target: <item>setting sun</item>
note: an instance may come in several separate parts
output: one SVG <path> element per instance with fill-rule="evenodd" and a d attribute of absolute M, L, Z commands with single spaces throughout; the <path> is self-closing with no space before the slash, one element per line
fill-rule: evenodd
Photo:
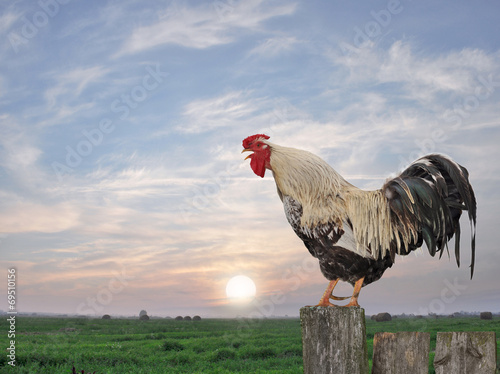
<path fill-rule="evenodd" d="M 239 275 L 230 279 L 227 284 L 226 289 L 226 294 L 228 298 L 242 301 L 251 299 L 255 296 L 256 292 L 256 287 L 254 282 L 248 277 L 243 275 Z"/>

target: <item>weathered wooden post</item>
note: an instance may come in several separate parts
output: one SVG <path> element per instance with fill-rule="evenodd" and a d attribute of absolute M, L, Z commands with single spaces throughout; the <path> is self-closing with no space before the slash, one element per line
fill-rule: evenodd
<path fill-rule="evenodd" d="M 434 362 L 434 366 L 436 374 L 446 374 L 450 373 L 457 374 L 494 374 L 496 369 L 496 336 L 495 332 L 438 332 L 436 342 L 436 350 Z"/>
<path fill-rule="evenodd" d="M 304 374 L 328 373 L 343 374 L 367 374 L 369 370 L 368 361 L 365 318 L 364 309 L 357 307 L 302 307 L 300 313 L 302 331 Z"/>
<path fill-rule="evenodd" d="M 372 374 L 428 374 L 430 343 L 430 333 L 416 332 L 405 332 L 391 333 L 381 332 L 375 334 L 373 346 L 373 357 Z"/>

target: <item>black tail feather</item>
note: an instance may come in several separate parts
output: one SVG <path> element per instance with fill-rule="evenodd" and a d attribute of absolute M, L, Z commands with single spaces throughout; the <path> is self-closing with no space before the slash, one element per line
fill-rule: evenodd
<path fill-rule="evenodd" d="M 415 242 L 424 240 L 432 257 L 439 251 L 441 258 L 448 241 L 455 235 L 455 256 L 458 267 L 460 264 L 460 239 L 461 233 L 459 220 L 463 211 L 467 210 L 471 228 L 471 277 L 473 276 L 475 260 L 476 206 L 475 194 L 469 181 L 467 169 L 445 156 L 433 154 L 421 158 L 413 163 L 397 177 L 387 181 L 383 188 L 388 200 L 392 215 L 393 224 L 397 227 L 406 226 L 414 229 L 419 233 L 420 238 L 414 238 Z M 406 243 L 407 248 L 400 254 L 406 254 L 415 248 L 415 243 Z"/>
<path fill-rule="evenodd" d="M 455 227 L 455 256 L 458 268 L 459 266 L 460 268 L 460 243 L 461 229 L 459 224 L 456 224 Z"/>

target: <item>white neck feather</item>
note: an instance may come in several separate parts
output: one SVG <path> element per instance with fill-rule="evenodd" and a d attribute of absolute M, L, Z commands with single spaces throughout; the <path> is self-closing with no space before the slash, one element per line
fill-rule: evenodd
<path fill-rule="evenodd" d="M 354 186 L 348 182 L 328 164 L 318 156 L 306 151 L 276 145 L 266 141 L 271 148 L 271 156 L 270 163 L 277 186 L 282 195 L 290 196 L 302 205 L 303 212 L 300 225 L 312 228 L 316 225 L 334 221 L 338 227 L 342 228 L 349 218 L 353 226 L 353 232 L 358 248 L 352 248 L 365 256 L 370 247 L 371 256 L 377 258 L 386 254 L 392 240 L 396 240 L 398 253 L 401 247 L 399 232 L 404 242 L 410 242 L 411 229 L 403 227 L 393 228 L 391 224 L 390 213 L 386 198 L 381 190 L 365 191 Z"/>
<path fill-rule="evenodd" d="M 345 202 L 342 195 L 344 191 L 357 188 L 350 184 L 328 164 L 318 156 L 306 151 L 280 146 L 267 142 L 271 148 L 271 156 L 270 163 L 277 186 L 283 195 L 288 195 L 301 203 L 303 210 L 301 225 L 313 226 L 318 223 L 326 223 L 332 216 L 339 218 L 339 226 L 343 226 L 340 220 L 345 214 Z"/>

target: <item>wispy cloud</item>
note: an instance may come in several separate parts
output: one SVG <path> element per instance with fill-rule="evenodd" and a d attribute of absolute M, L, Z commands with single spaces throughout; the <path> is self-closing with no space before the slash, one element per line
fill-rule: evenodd
<path fill-rule="evenodd" d="M 178 126 L 178 131 L 189 133 L 199 133 L 233 125 L 238 122 L 239 123 L 255 116 L 257 111 L 261 109 L 259 103 L 260 100 L 252 97 L 251 92 L 237 91 L 233 91 L 218 97 L 193 101 L 185 106 L 183 113 L 184 118 L 182 125 Z"/>
<path fill-rule="evenodd" d="M 41 165 L 41 159 L 43 158 L 44 150 L 39 140 L 39 134 L 26 119 L 20 120 L 15 116 L 10 114 L 0 114 L 0 122 L 2 122 L 2 126 L 0 126 L 0 168 L 4 170 L 9 177 L 3 184 L 3 190 L 12 192 L 17 196 L 21 196 L 25 194 L 33 196 L 41 192 L 40 187 L 45 185 L 47 181 L 50 181 Z"/>
<path fill-rule="evenodd" d="M 102 79 L 110 70 L 102 66 L 94 66 L 92 67 L 80 67 L 64 72 L 53 72 L 52 80 L 57 82 L 56 84 L 47 89 L 44 94 L 48 106 L 52 108 L 58 104 L 62 97 L 66 102 L 69 98 L 77 99 L 88 86 L 100 83 Z"/>
<path fill-rule="evenodd" d="M 391 46 L 379 70 L 378 79 L 382 82 L 404 82 L 410 85 L 413 91 L 417 90 L 426 90 L 433 95 L 440 92 L 467 93 L 471 86 L 471 82 L 476 79 L 479 74 L 490 72 L 499 68 L 498 59 L 493 55 L 489 55 L 483 51 L 479 50 L 466 49 L 444 53 L 435 57 L 419 57 L 413 53 L 409 44 L 398 41 Z"/>
<path fill-rule="evenodd" d="M 296 37 L 290 36 L 279 36 L 277 37 L 273 37 L 265 40 L 260 43 L 254 48 L 248 52 L 249 56 L 258 56 L 264 58 L 270 58 L 292 51 L 296 46 L 299 42 Z"/>
<path fill-rule="evenodd" d="M 347 67 L 349 74 L 345 77 L 350 83 L 373 81 L 380 84 L 387 83 L 399 83 L 418 99 L 424 99 L 428 102 L 435 98 L 439 93 L 454 94 L 462 94 L 470 92 L 471 86 L 480 74 L 490 73 L 499 69 L 497 54 L 475 49 L 464 49 L 457 51 L 447 51 L 431 56 L 414 51 L 411 43 L 399 40 L 393 43 L 386 49 L 380 47 L 376 48 L 370 45 L 360 49 L 356 54 L 345 55 L 338 50 L 334 52 L 330 50 L 327 54 L 333 61 L 334 65 Z"/>
<path fill-rule="evenodd" d="M 293 14 L 296 4 L 276 4 L 261 0 L 254 0 L 227 4 L 222 12 L 217 7 L 217 2 L 190 8 L 182 6 L 177 3 L 160 12 L 161 18 L 151 25 L 137 27 L 129 38 L 124 44 L 120 54 L 129 54 L 147 50 L 162 45 L 170 44 L 179 45 L 191 48 L 202 49 L 217 45 L 230 43 L 234 41 L 240 30 L 249 29 L 255 31 L 260 28 L 263 22 L 274 17 Z"/>
<path fill-rule="evenodd" d="M 78 214 L 69 204 L 64 203 L 45 205 L 38 204 L 31 202 L 19 202 L 9 205 L 7 209 L 2 209 L 2 214 L 0 217 L 0 224 L 4 233 L 24 233 L 28 232 L 55 233 L 67 230 L 75 226 L 78 221 Z M 46 217 L 51 217 L 50 221 Z"/>
<path fill-rule="evenodd" d="M 11 27 L 21 16 L 21 15 L 15 12 L 11 11 L 7 11 L 0 15 L 0 34 L 3 34 L 7 32 Z"/>

